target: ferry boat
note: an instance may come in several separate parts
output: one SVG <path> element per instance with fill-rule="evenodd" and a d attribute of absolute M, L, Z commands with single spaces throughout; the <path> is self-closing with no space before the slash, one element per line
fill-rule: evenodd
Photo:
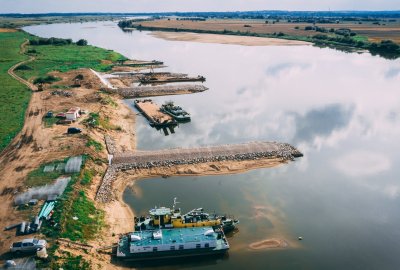
<path fill-rule="evenodd" d="M 135 230 L 154 230 L 158 228 L 184 228 L 212 226 L 221 226 L 225 233 L 233 231 L 239 222 L 239 220 L 230 217 L 213 214 L 211 215 L 205 212 L 203 208 L 194 209 L 185 214 L 181 214 L 181 209 L 176 207 L 177 202 L 175 197 L 174 200 L 173 208 L 161 207 L 156 207 L 149 210 L 149 216 L 145 217 L 135 218 Z"/>
<path fill-rule="evenodd" d="M 176 121 L 183 122 L 187 122 L 191 120 L 190 114 L 184 110 L 179 106 L 173 105 L 175 104 L 171 101 L 169 101 L 167 102 L 161 106 L 160 111 L 169 115 L 173 117 Z"/>
<path fill-rule="evenodd" d="M 209 255 L 225 254 L 229 249 L 229 244 L 221 227 L 216 227 L 203 227 L 172 229 L 163 229 L 140 231 L 130 233 L 121 237 L 118 244 L 116 256 L 121 259 L 125 260 L 134 261 L 150 260 Z"/>

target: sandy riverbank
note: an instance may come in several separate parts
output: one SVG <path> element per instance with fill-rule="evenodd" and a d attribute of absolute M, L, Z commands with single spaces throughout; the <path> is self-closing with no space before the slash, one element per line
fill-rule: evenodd
<path fill-rule="evenodd" d="M 183 32 L 159 32 L 151 32 L 150 35 L 159 38 L 172 41 L 184 41 L 206 43 L 232 44 L 236 45 L 251 46 L 289 46 L 310 45 L 310 43 L 302 41 L 280 39 L 274 38 L 268 38 L 245 36 L 222 35 L 216 34 L 203 34 Z"/>

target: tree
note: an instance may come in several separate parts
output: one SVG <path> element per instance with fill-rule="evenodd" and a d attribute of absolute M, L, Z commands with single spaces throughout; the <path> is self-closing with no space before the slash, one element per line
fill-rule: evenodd
<path fill-rule="evenodd" d="M 79 46 L 86 46 L 88 44 L 87 40 L 83 39 L 79 39 L 81 40 L 78 40 L 76 44 Z"/>

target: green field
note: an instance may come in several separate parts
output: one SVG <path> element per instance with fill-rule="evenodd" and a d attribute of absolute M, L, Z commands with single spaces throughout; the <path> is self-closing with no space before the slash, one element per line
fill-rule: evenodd
<path fill-rule="evenodd" d="M 36 60 L 27 64 L 27 70 L 18 70 L 17 74 L 26 79 L 41 77 L 43 77 L 48 73 L 52 71 L 57 71 L 64 72 L 75 69 L 82 68 L 91 68 L 100 71 L 105 71 L 110 70 L 112 66 L 110 63 L 119 60 L 125 59 L 123 56 L 115 52 L 92 46 L 78 46 L 75 44 L 65 45 L 60 46 L 56 45 L 37 45 L 33 46 L 31 45 L 27 47 L 27 51 L 37 51 L 29 54 L 36 57 Z"/>
<path fill-rule="evenodd" d="M 28 88 L 7 74 L 8 69 L 18 62 L 28 59 L 28 55 L 20 54 L 20 45 L 27 39 L 33 39 L 37 38 L 22 31 L 13 32 L 0 33 L 0 79 L 2 86 L 0 89 L 0 151 L 6 147 L 23 126 L 25 111 L 28 105 L 31 94 Z M 67 45 L 47 45 L 27 46 L 26 51 L 30 55 L 35 56 L 35 60 L 24 65 L 19 69 L 14 72 L 20 76 L 28 80 L 32 80 L 39 77 L 45 77 L 48 72 L 55 71 L 63 72 L 79 68 L 91 68 L 100 71 L 110 70 L 114 61 L 125 59 L 122 55 L 112 51 L 92 46 L 79 46 L 75 44 Z"/>
<path fill-rule="evenodd" d="M 19 54 L 20 46 L 29 35 L 23 32 L 11 32 L 9 33 L 0 33 L 0 79 L 1 83 L 0 94 L 0 151 L 5 148 L 22 127 L 26 110 L 31 94 L 28 88 L 7 74 L 8 69 L 15 64 L 21 61 L 28 59 L 28 56 Z"/>

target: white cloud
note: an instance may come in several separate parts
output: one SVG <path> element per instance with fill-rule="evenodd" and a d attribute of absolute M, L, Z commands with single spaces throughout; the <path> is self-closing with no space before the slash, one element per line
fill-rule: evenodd
<path fill-rule="evenodd" d="M 375 175 L 381 173 L 390 169 L 391 165 L 391 160 L 383 154 L 362 150 L 358 150 L 340 157 L 339 157 L 333 162 L 335 167 L 341 172 L 346 175 L 352 177 L 357 177 L 370 176 Z"/>

